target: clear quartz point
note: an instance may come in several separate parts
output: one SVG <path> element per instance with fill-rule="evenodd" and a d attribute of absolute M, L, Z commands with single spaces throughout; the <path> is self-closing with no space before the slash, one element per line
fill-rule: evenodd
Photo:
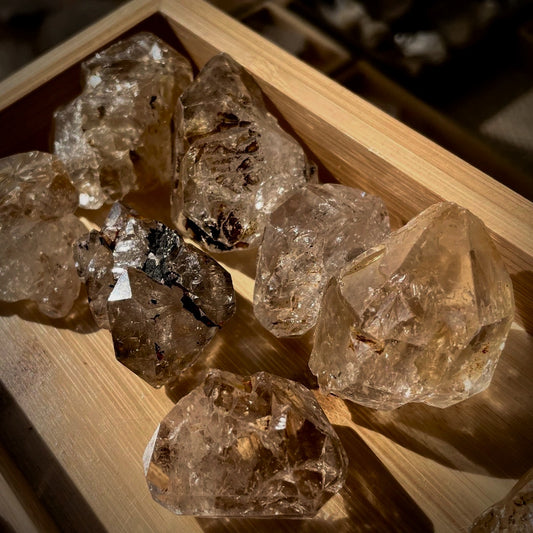
<path fill-rule="evenodd" d="M 344 268 L 338 278 L 333 278 L 327 288 L 315 332 L 315 342 L 309 364 L 322 390 L 373 408 L 392 409 L 410 402 L 420 402 L 439 407 L 446 407 L 482 391 L 489 385 L 514 317 L 514 301 L 511 279 L 483 223 L 469 211 L 452 203 L 441 203 L 431 206 L 377 246 L 368 250 Z"/>

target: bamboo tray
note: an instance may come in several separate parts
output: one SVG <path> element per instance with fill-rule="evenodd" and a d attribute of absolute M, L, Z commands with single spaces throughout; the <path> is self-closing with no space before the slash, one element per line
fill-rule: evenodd
<path fill-rule="evenodd" d="M 475 516 L 502 497 L 532 464 L 533 436 L 533 355 L 531 299 L 533 255 L 533 208 L 531 203 L 332 82 L 204 2 L 134 0 L 0 84 L 0 156 L 32 149 L 47 149 L 53 108 L 77 94 L 79 61 L 118 36 L 148 28 L 187 53 L 199 67 L 218 51 L 228 52 L 256 78 L 284 122 L 306 144 L 325 178 L 360 187 L 383 197 L 398 226 L 437 200 L 452 200 L 468 208 L 485 221 L 505 259 L 516 289 L 517 316 L 492 384 L 486 392 L 445 410 L 412 404 L 392 412 L 381 413 L 318 394 L 320 402 L 337 429 L 351 460 L 346 487 L 326 504 L 314 520 L 217 520 L 175 516 L 153 502 L 146 487 L 141 462 L 143 450 L 158 422 L 177 399 L 187 392 L 209 366 L 245 373 L 264 369 L 308 384 L 312 382 L 306 365 L 312 339 L 276 340 L 253 319 L 251 304 L 254 271 L 253 254 L 221 257 L 233 277 L 238 296 L 238 314 L 219 334 L 200 363 L 168 389 L 155 391 L 115 361 L 109 332 L 96 330 L 81 300 L 67 320 L 47 320 L 25 305 L 3 305 L 0 309 L 0 340 L 4 348 L 0 363 L 1 394 L 0 411 L 0 516 L 17 531 L 61 530 L 78 531 L 176 531 L 185 532 L 252 531 L 466 531 Z M 168 220 L 168 201 L 162 196 L 159 204 L 151 199 L 146 215 Z M 103 213 L 95 212 L 91 222 L 100 222 Z"/>

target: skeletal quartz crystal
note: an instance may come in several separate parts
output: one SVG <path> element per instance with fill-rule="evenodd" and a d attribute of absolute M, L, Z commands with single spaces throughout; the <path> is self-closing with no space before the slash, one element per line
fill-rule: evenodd
<path fill-rule="evenodd" d="M 72 257 L 72 244 L 86 229 L 73 213 L 78 205 L 76 190 L 70 181 L 64 165 L 52 155 L 44 152 L 26 152 L 0 159 L 0 300 L 13 301 L 29 299 L 36 302 L 41 312 L 52 317 L 63 317 L 69 312 L 79 292 L 80 285 Z"/>
<path fill-rule="evenodd" d="M 172 197 L 173 219 L 179 229 L 194 237 L 207 249 L 216 252 L 258 246 L 267 217 L 286 195 L 316 178 L 316 168 L 310 164 L 301 146 L 279 126 L 276 119 L 266 110 L 260 89 L 250 75 L 228 55 L 220 54 L 210 60 L 180 98 L 181 108 L 177 151 L 183 154 Z"/>
<path fill-rule="evenodd" d="M 213 369 L 207 376 L 205 382 L 181 399 L 160 424 L 145 451 L 144 464 L 148 485 L 154 500 L 175 513 L 214 517 L 231 516 L 264 517 L 280 516 L 295 517 L 313 516 L 327 499 L 342 487 L 347 473 L 347 458 L 340 441 L 312 393 L 300 384 L 263 372 L 245 378 Z"/>
<path fill-rule="evenodd" d="M 223 323 L 231 317 L 235 309 L 235 297 L 230 275 L 217 262 L 195 247 L 183 242 L 179 234 L 159 222 L 143 219 L 121 204 L 116 202 L 112 207 L 101 232 L 93 231 L 78 241 L 74 253 L 79 274 L 86 285 L 90 308 L 98 325 L 111 330 L 117 359 L 153 386 L 158 387 L 195 362 L 203 349 Z"/>
<path fill-rule="evenodd" d="M 294 193 L 270 215 L 259 251 L 254 294 L 254 313 L 263 326 L 279 337 L 303 334 L 315 325 L 323 293 L 328 282 L 344 265 L 366 249 L 380 242 L 390 231 L 387 211 L 382 201 L 378 198 L 353 188 L 334 184 L 311 185 Z"/>
<path fill-rule="evenodd" d="M 533 467 L 525 473 L 505 497 L 504 499 L 487 509 L 479 516 L 474 521 L 470 530 L 471 533 L 530 533 L 533 529 Z"/>
<path fill-rule="evenodd" d="M 422 402 L 439 407 L 449 406 L 485 389 L 490 382 L 513 319 L 514 303 L 511 280 L 483 223 L 467 210 L 451 203 L 434 204 L 378 245 L 359 256 L 328 284 L 315 333 L 315 342 L 309 365 L 323 390 L 367 406 L 382 409 L 392 409 L 409 402 Z"/>
<path fill-rule="evenodd" d="M 140 33 L 114 44 L 85 61 L 82 65 L 84 89 L 77 98 L 55 112 L 55 152 L 66 165 L 79 192 L 79 202 L 82 207 L 95 209 L 107 202 L 123 198 L 128 192 L 171 181 L 174 170 L 174 113 L 177 100 L 182 91 L 192 80 L 192 70 L 189 61 L 151 33 Z"/>

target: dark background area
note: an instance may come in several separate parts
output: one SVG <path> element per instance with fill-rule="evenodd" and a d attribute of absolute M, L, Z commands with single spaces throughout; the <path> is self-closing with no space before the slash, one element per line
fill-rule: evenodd
<path fill-rule="evenodd" d="M 356 93 L 528 198 L 533 198 L 533 0 L 220 0 L 211 0 L 214 4 L 267 38 Z M 117 0 L 0 0 L 0 79 L 124 3 Z"/>

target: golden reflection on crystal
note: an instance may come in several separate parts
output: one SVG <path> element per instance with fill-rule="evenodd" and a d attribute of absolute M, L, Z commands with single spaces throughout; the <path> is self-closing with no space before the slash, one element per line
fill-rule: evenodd
<path fill-rule="evenodd" d="M 364 253 L 347 266 L 336 279 L 331 280 L 325 294 L 315 333 L 315 342 L 309 364 L 322 389 L 363 405 L 379 409 L 393 409 L 410 402 L 420 402 L 439 407 L 447 407 L 483 390 L 489 385 L 514 316 L 514 302 L 511 279 L 483 223 L 471 213 L 455 204 L 442 203 L 433 205 L 383 241 L 379 246 Z"/>

